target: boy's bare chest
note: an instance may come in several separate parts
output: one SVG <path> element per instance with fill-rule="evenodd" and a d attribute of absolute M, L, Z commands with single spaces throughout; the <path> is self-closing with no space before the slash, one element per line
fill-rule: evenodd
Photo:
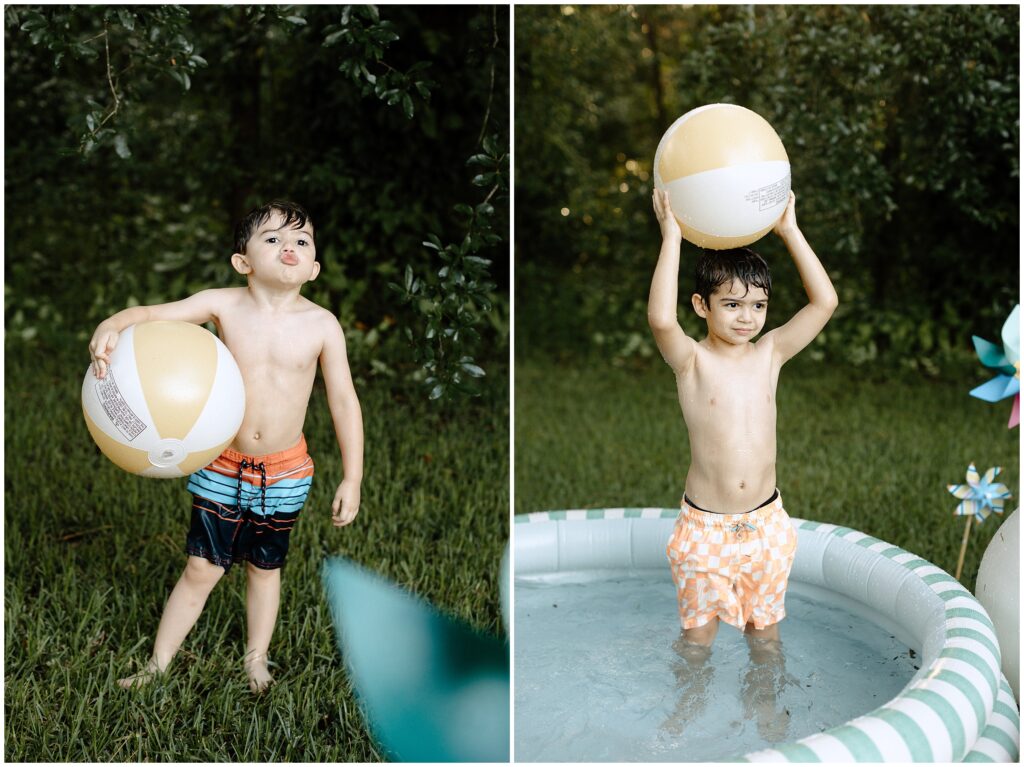
<path fill-rule="evenodd" d="M 318 333 L 312 332 L 308 322 L 301 322 L 298 317 L 274 318 L 245 317 L 229 319 L 221 322 L 220 328 L 223 340 L 231 351 L 246 379 L 256 376 L 302 375 L 315 368 L 322 346 Z"/>
<path fill-rule="evenodd" d="M 733 416 L 762 414 L 768 417 L 775 412 L 775 396 L 778 377 L 778 371 L 773 368 L 771 354 L 759 351 L 739 360 L 718 358 L 708 354 L 699 354 L 689 375 L 680 376 L 678 383 L 680 402 L 687 420 L 718 417 L 727 419 Z"/>

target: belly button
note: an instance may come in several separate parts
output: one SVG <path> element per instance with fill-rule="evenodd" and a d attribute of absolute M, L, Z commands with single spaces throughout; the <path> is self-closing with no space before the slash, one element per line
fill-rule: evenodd
<path fill-rule="evenodd" d="M 254 435 L 254 440 L 259 440 L 261 437 L 260 433 L 258 432 L 257 431 Z"/>
<path fill-rule="evenodd" d="M 745 482 L 743 481 L 742 480 L 739 484 L 739 488 L 741 489 L 745 489 Z"/>

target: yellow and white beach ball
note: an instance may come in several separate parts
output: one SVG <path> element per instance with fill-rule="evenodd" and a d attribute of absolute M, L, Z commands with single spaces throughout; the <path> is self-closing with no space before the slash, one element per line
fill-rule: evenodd
<path fill-rule="evenodd" d="M 119 467 L 141 476 L 159 478 L 183 477 L 210 464 L 232 441 L 240 428 L 245 408 L 244 384 L 237 364 L 226 346 L 208 330 L 192 323 L 159 321 L 133 325 L 120 334 L 104 379 L 97 379 L 90 365 L 82 386 L 82 402 L 87 428 L 102 452 Z"/>
<path fill-rule="evenodd" d="M 693 109 L 675 121 L 664 134 L 657 148 L 654 163 L 655 187 L 668 191 L 673 211 L 680 223 L 683 237 L 690 242 L 703 248 L 724 249 L 745 246 L 761 238 L 772 229 L 785 210 L 790 190 L 790 163 L 783 144 L 769 123 L 753 111 L 732 104 L 712 104 Z"/>

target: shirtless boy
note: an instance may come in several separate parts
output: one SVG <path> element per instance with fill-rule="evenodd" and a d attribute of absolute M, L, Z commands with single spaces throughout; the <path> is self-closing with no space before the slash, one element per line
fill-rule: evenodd
<path fill-rule="evenodd" d="M 199 616 L 213 587 L 235 562 L 245 562 L 247 574 L 247 642 L 244 665 L 253 692 L 263 691 L 272 681 L 267 656 L 280 602 L 280 575 L 288 548 L 288 536 L 309 491 L 314 465 L 306 450 L 303 425 L 319 359 L 343 464 L 344 477 L 337 488 L 331 508 L 334 526 L 349 525 L 359 510 L 363 452 L 362 418 L 348 363 L 344 335 L 335 315 L 300 296 L 301 286 L 318 276 L 313 224 L 305 210 L 293 203 L 273 202 L 251 211 L 236 229 L 232 267 L 249 281 L 247 287 L 204 290 L 176 303 L 127 308 L 98 325 L 89 346 L 96 376 L 103 379 L 121 331 L 132 325 L 157 319 L 201 324 L 212 321 L 240 367 L 246 391 L 246 407 L 241 427 L 231 446 L 208 467 L 191 476 L 188 486 L 194 497 L 191 528 L 186 541 L 187 566 L 168 598 L 157 632 L 153 653 L 144 671 L 118 681 L 125 689 L 144 684 L 166 669 Z"/>
<path fill-rule="evenodd" d="M 754 340 L 764 326 L 771 289 L 770 275 L 763 259 L 748 249 L 704 252 L 697 263 L 697 290 L 690 299 L 695 312 L 707 322 L 707 336 L 699 342 L 686 335 L 676 319 L 681 233 L 666 192 L 654 192 L 654 209 L 661 228 L 662 244 L 650 291 L 648 320 L 660 352 L 675 374 L 679 400 L 689 435 L 691 458 L 681 510 L 666 550 L 676 584 L 682 634 L 677 649 L 691 661 L 705 661 L 721 620 L 731 624 L 747 634 L 755 664 L 776 653 L 778 625 L 785 615 L 784 598 L 797 541 L 776 486 L 776 387 L 781 366 L 808 345 L 824 327 L 839 302 L 827 273 L 797 226 L 793 192 L 774 232 L 782 239 L 795 263 L 810 302 L 783 325 Z"/>

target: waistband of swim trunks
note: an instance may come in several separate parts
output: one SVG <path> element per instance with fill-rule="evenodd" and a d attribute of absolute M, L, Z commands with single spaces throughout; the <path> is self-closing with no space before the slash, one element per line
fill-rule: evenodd
<path fill-rule="evenodd" d="M 689 504 L 684 496 L 681 505 L 681 513 L 689 522 L 707 527 L 728 527 L 747 522 L 765 519 L 783 508 L 781 493 L 776 489 L 773 500 L 753 510 L 745 512 L 732 514 L 718 513 L 695 508 Z"/>
<path fill-rule="evenodd" d="M 301 435 L 299 441 L 292 447 L 277 453 L 253 456 L 239 452 L 231 448 L 227 448 L 221 455 L 225 458 L 239 464 L 244 458 L 248 463 L 263 463 L 267 469 L 278 464 L 289 464 L 304 458 L 308 453 L 307 445 L 304 435 Z"/>

